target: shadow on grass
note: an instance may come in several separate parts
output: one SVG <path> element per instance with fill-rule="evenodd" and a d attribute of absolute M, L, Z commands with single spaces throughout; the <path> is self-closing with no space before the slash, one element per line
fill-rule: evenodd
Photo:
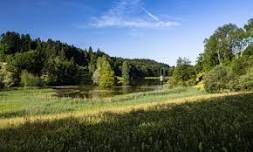
<path fill-rule="evenodd" d="M 20 111 L 10 112 L 5 112 L 0 114 L 0 118 L 8 118 L 20 116 L 24 115 L 26 112 L 25 110 L 18 110 Z"/>
<path fill-rule="evenodd" d="M 173 104 L 157 106 L 146 110 L 138 110 L 123 114 L 108 113 L 100 113 L 102 115 L 79 118 L 71 118 L 45 122 L 27 123 L 17 128 L 4 129 L 0 130 L 0 151 L 100 151 L 191 151 L 251 151 L 253 148 L 253 94 L 215 98 L 193 103 L 187 103 L 179 105 Z"/>

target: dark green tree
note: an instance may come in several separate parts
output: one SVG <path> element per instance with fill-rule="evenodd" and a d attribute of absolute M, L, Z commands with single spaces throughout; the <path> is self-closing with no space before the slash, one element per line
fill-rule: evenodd
<path fill-rule="evenodd" d="M 79 75 L 78 66 L 72 61 L 74 60 L 69 61 L 61 59 L 60 57 L 55 57 L 57 58 L 50 58 L 46 64 L 46 65 L 43 70 L 43 78 L 46 83 L 50 85 L 69 85 L 78 84 L 80 80 Z"/>
<path fill-rule="evenodd" d="M 32 50 L 31 49 L 31 45 L 32 41 L 30 35 L 28 34 L 22 34 L 21 37 L 21 41 L 20 39 L 21 43 L 21 50 L 19 51 L 24 52 Z"/>
<path fill-rule="evenodd" d="M 20 51 L 21 47 L 21 43 L 20 36 L 18 33 L 12 32 L 7 32 L 3 34 L 2 34 L 0 39 L 0 43 L 2 50 L 5 54 L 12 54 Z"/>

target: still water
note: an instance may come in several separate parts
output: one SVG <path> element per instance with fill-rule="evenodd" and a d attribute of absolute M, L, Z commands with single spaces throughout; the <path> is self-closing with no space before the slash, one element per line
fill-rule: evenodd
<path fill-rule="evenodd" d="M 56 92 L 56 96 L 61 97 L 81 98 L 86 98 L 90 99 L 95 98 L 101 98 L 112 97 L 118 95 L 128 94 L 133 93 L 150 91 L 161 90 L 163 87 L 164 86 L 159 83 L 146 83 L 141 85 L 135 86 L 117 86 L 111 89 L 100 89 L 99 87 L 93 86 L 62 86 L 54 87 L 54 88 Z"/>

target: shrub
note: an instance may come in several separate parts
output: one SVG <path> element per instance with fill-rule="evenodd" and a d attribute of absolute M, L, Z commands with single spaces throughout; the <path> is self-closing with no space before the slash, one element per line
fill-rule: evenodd
<path fill-rule="evenodd" d="M 17 84 L 18 81 L 17 76 L 18 78 L 17 73 L 17 72 L 15 68 L 11 66 L 6 64 L 7 63 L 1 63 L 0 66 L 0 88 L 8 88 L 13 86 Z"/>
<path fill-rule="evenodd" d="M 21 76 L 21 85 L 23 85 L 25 87 L 37 86 L 41 86 L 43 85 L 43 81 L 39 78 L 41 77 L 35 76 L 34 75 L 30 73 L 25 70 L 26 71 L 22 71 Z"/>
<path fill-rule="evenodd" d="M 175 87 L 179 85 L 175 77 L 171 77 L 168 81 L 167 85 L 170 89 L 171 88 Z"/>
<path fill-rule="evenodd" d="M 230 68 L 225 66 L 220 65 L 218 66 L 217 66 L 205 75 L 204 80 L 204 87 L 207 92 L 211 92 L 212 93 L 217 92 L 221 92 L 227 90 L 235 90 L 237 89 L 238 79 L 237 77 Z"/>
<path fill-rule="evenodd" d="M 242 56 L 244 57 L 240 57 L 233 60 L 231 64 L 231 67 L 234 73 L 238 75 L 242 75 L 246 74 L 247 70 L 247 69 L 250 65 L 249 58 L 246 56 Z"/>
<path fill-rule="evenodd" d="M 195 82 L 196 75 L 195 71 L 194 66 L 192 66 L 190 61 L 186 58 L 179 58 L 177 61 L 177 65 L 174 71 L 173 72 L 172 76 L 169 80 L 168 83 L 169 87 L 185 86 L 191 86 L 195 85 L 196 81 Z"/>
<path fill-rule="evenodd" d="M 251 70 L 248 70 L 246 74 L 241 76 L 239 80 L 239 86 L 241 90 L 253 90 L 253 68 L 249 69 Z"/>
<path fill-rule="evenodd" d="M 203 81 L 205 73 L 203 72 L 204 73 L 200 73 L 196 75 L 195 86 L 194 87 L 200 90 L 204 90 L 204 81 Z"/>

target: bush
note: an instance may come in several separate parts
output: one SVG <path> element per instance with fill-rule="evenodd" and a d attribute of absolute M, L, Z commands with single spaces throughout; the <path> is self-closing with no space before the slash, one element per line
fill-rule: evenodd
<path fill-rule="evenodd" d="M 18 80 L 17 72 L 15 68 L 11 66 L 6 64 L 7 63 L 0 63 L 0 88 L 8 88 L 13 86 L 17 84 Z"/>
<path fill-rule="evenodd" d="M 242 56 L 244 57 L 240 57 L 233 60 L 231 64 L 231 67 L 234 73 L 238 75 L 242 75 L 246 74 L 247 70 L 247 69 L 250 65 L 250 60 L 248 56 Z"/>
<path fill-rule="evenodd" d="M 22 71 L 21 76 L 21 85 L 25 87 L 39 86 L 43 86 L 43 81 L 39 78 L 41 77 L 35 76 L 34 75 L 30 73 L 25 70 L 26 71 Z"/>
<path fill-rule="evenodd" d="M 205 73 L 200 73 L 196 75 L 195 86 L 194 87 L 200 90 L 204 90 L 204 81 L 203 81 Z"/>
<path fill-rule="evenodd" d="M 186 58 L 179 58 L 177 61 L 177 65 L 174 71 L 173 72 L 172 77 L 169 79 L 168 84 L 170 88 L 181 86 L 191 86 L 195 85 L 196 81 L 195 82 L 196 75 L 195 71 L 194 66 L 192 66 L 190 61 Z"/>
<path fill-rule="evenodd" d="M 175 77 L 170 77 L 170 78 L 167 83 L 168 88 L 172 88 L 178 86 L 182 85 L 180 84 L 179 83 L 176 79 Z"/>
<path fill-rule="evenodd" d="M 204 80 L 204 87 L 207 92 L 215 93 L 216 92 L 221 92 L 227 90 L 235 90 L 237 89 L 238 79 L 237 77 L 230 68 L 225 66 L 220 65 L 218 66 L 217 66 L 205 75 Z"/>
<path fill-rule="evenodd" d="M 241 90 L 253 90 L 253 68 L 249 69 L 251 70 L 248 70 L 246 74 L 241 76 L 239 80 L 239 86 Z"/>

